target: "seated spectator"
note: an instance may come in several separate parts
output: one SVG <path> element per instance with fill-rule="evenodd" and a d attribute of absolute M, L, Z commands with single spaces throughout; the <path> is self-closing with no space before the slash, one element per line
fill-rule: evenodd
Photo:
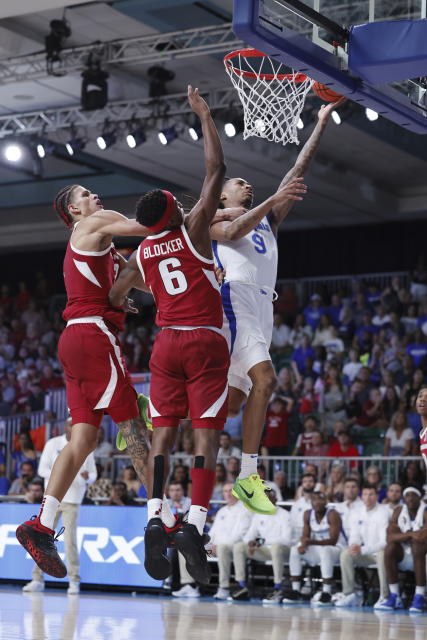
<path fill-rule="evenodd" d="M 340 557 L 341 572 L 343 593 L 339 595 L 334 605 L 338 607 L 347 607 L 358 606 L 362 604 L 360 596 L 356 593 L 355 576 L 355 567 L 361 566 L 366 567 L 377 563 L 380 586 L 380 599 L 387 597 L 387 584 L 386 577 L 382 562 L 378 560 L 378 555 L 383 554 L 386 543 L 386 533 L 389 518 L 386 509 L 378 503 L 376 487 L 365 485 L 362 491 L 362 499 L 364 506 L 357 510 L 351 520 L 349 546 L 341 552 Z"/>
<path fill-rule="evenodd" d="M 128 496 L 133 498 L 138 496 L 139 490 L 141 486 L 141 482 L 139 480 L 135 470 L 132 465 L 127 465 L 123 470 L 121 475 L 121 479 L 125 484 L 127 488 L 127 492 Z"/>
<path fill-rule="evenodd" d="M 234 484 L 236 479 L 239 474 L 240 468 L 240 462 L 239 458 L 233 457 L 233 456 L 227 459 L 226 466 L 226 470 L 227 474 L 226 481 Z"/>
<path fill-rule="evenodd" d="M 43 390 L 38 382 L 33 382 L 30 386 L 30 393 L 28 401 L 28 405 L 31 412 L 40 411 L 44 410 L 45 398 L 45 391 Z"/>
<path fill-rule="evenodd" d="M 313 346 L 323 346 L 335 337 L 332 331 L 332 327 L 331 322 L 329 318 L 326 314 L 322 314 L 320 318 L 319 323 L 315 331 L 314 337 L 312 343 Z"/>
<path fill-rule="evenodd" d="M 424 466 L 422 471 L 420 465 L 417 461 L 408 461 L 406 464 L 404 469 L 400 475 L 399 480 L 400 484 L 404 487 L 411 486 L 422 486 L 425 482 L 425 477 Z"/>
<path fill-rule="evenodd" d="M 18 476 L 12 483 L 8 492 L 8 495 L 24 495 L 28 487 L 29 482 L 35 478 L 35 471 L 32 462 L 25 462 L 25 461 L 21 463 Z"/>
<path fill-rule="evenodd" d="M 369 399 L 362 405 L 362 413 L 357 422 L 357 426 L 361 428 L 367 428 L 367 427 L 379 429 L 384 429 L 388 425 L 384 415 L 384 410 L 380 390 L 374 387 L 369 394 Z"/>
<path fill-rule="evenodd" d="M 219 438 L 219 448 L 218 452 L 217 461 L 224 463 L 227 457 L 233 456 L 234 457 L 240 458 L 241 454 L 241 450 L 237 447 L 232 445 L 231 436 L 225 431 L 221 431 Z"/>
<path fill-rule="evenodd" d="M 304 335 L 300 346 L 296 347 L 292 353 L 292 361 L 296 363 L 300 375 L 308 375 L 306 364 L 307 359 L 310 359 L 314 360 L 315 354 L 314 348 L 311 346 L 309 336 Z"/>
<path fill-rule="evenodd" d="M 340 377 L 340 373 L 338 368 L 334 366 L 330 366 L 327 380 L 323 389 L 320 393 L 319 402 L 319 411 L 321 415 L 322 423 L 322 427 L 325 433 L 329 436 L 333 431 L 333 425 L 338 420 L 345 420 L 347 416 L 345 405 L 346 399 L 346 395 Z"/>
<path fill-rule="evenodd" d="M 387 489 L 386 496 L 382 502 L 390 512 L 389 515 L 391 517 L 398 506 L 401 505 L 402 499 L 402 486 L 397 482 L 392 482 Z"/>
<path fill-rule="evenodd" d="M 283 317 L 279 313 L 275 313 L 273 317 L 273 328 L 271 344 L 271 349 L 272 353 L 281 353 L 291 344 L 290 340 L 291 330 L 283 321 Z"/>
<path fill-rule="evenodd" d="M 101 459 L 102 464 L 106 464 L 113 453 L 114 448 L 111 442 L 105 440 L 105 430 L 101 425 L 98 430 L 97 437 L 97 446 L 94 451 L 94 455 L 96 460 L 97 461 Z"/>
<path fill-rule="evenodd" d="M 352 348 L 349 352 L 349 361 L 344 365 L 343 370 L 344 377 L 351 383 L 355 380 L 360 370 L 363 366 L 359 359 L 360 355 L 358 349 Z"/>
<path fill-rule="evenodd" d="M 348 475 L 344 480 L 343 487 L 343 501 L 341 502 L 334 503 L 333 506 L 341 516 L 344 534 L 348 542 L 351 534 L 351 522 L 354 516 L 361 507 L 363 507 L 363 503 L 359 495 L 359 484 L 357 478 Z"/>
<path fill-rule="evenodd" d="M 390 324 L 391 319 L 389 314 L 387 313 L 383 304 L 379 303 L 379 304 L 375 305 L 375 314 L 372 320 L 372 324 L 377 327 L 382 328 L 386 325 Z"/>
<path fill-rule="evenodd" d="M 300 434 L 297 439 L 294 450 L 292 455 L 304 456 L 306 449 L 312 442 L 313 434 L 317 429 L 318 425 L 317 419 L 313 415 L 309 415 L 304 419 L 303 428 L 303 433 Z"/>
<path fill-rule="evenodd" d="M 327 444 L 324 443 L 323 434 L 319 431 L 314 431 L 310 444 L 306 447 L 305 452 L 305 456 L 314 458 L 326 456 L 329 448 Z"/>
<path fill-rule="evenodd" d="M 120 481 L 113 484 L 110 493 L 109 499 L 106 503 L 107 506 L 138 506 L 138 503 L 132 498 L 128 497 L 127 491 L 126 484 Z"/>
<path fill-rule="evenodd" d="M 392 335 L 390 339 L 390 346 L 386 349 L 384 353 L 382 365 L 384 369 L 393 373 L 399 371 L 401 368 L 401 360 L 404 352 L 397 335 Z"/>
<path fill-rule="evenodd" d="M 229 597 L 230 581 L 230 571 L 233 554 L 233 546 L 241 541 L 248 530 L 253 516 L 243 505 L 243 504 L 232 495 L 232 483 L 224 484 L 223 491 L 223 498 L 226 503 L 217 513 L 209 533 L 211 540 L 213 555 L 218 558 L 219 581 L 219 587 L 213 598 L 220 600 L 225 600 Z M 243 570 L 242 583 L 245 579 L 245 570 Z"/>
<path fill-rule="evenodd" d="M 97 475 L 97 479 L 92 483 L 88 487 L 86 493 L 86 498 L 92 502 L 96 502 L 100 499 L 108 499 L 110 496 L 112 488 L 112 484 L 110 479 L 103 477 L 104 469 L 101 463 L 97 462 L 96 465 Z"/>
<path fill-rule="evenodd" d="M 305 416 L 312 413 L 316 411 L 318 407 L 318 395 L 314 389 L 314 379 L 309 376 L 304 378 L 303 388 L 300 396 L 298 410 L 299 414 Z"/>
<path fill-rule="evenodd" d="M 341 360 L 345 349 L 344 342 L 338 334 L 338 330 L 333 325 L 330 328 L 331 337 L 323 342 L 323 346 L 326 351 L 326 356 L 328 360 L 337 359 Z"/>
<path fill-rule="evenodd" d="M 322 297 L 316 293 L 311 296 L 310 300 L 310 304 L 305 308 L 303 312 L 306 324 L 310 326 L 313 331 L 315 331 L 320 322 L 320 319 L 323 314 L 325 314 L 325 310 L 322 305 Z"/>
<path fill-rule="evenodd" d="M 301 492 L 297 490 L 294 503 L 291 508 L 290 516 L 292 531 L 292 545 L 296 545 L 301 537 L 303 532 L 304 522 L 304 513 L 307 509 L 311 509 L 311 496 L 316 486 L 316 477 L 310 473 L 304 473 L 301 478 L 300 483 Z M 298 493 L 301 494 L 297 497 Z"/>
<path fill-rule="evenodd" d="M 276 485 L 279 489 L 283 500 L 289 500 L 293 499 L 295 492 L 295 488 L 287 484 L 287 478 L 285 472 L 279 469 L 274 472 L 273 480 Z"/>
<path fill-rule="evenodd" d="M 348 431 L 348 429 L 346 425 L 346 422 L 342 420 L 339 420 L 334 423 L 332 436 L 330 437 L 329 442 L 330 446 L 337 443 L 338 441 L 338 434 L 342 431 Z"/>
<path fill-rule="evenodd" d="M 182 434 L 180 440 L 180 445 L 178 449 L 175 454 L 175 458 L 179 458 L 182 463 L 190 465 L 194 454 L 194 437 L 193 430 L 185 430 Z"/>
<path fill-rule="evenodd" d="M 334 565 L 339 561 L 341 551 L 344 547 L 346 542 L 342 532 L 342 523 L 340 515 L 336 510 L 327 508 L 327 499 L 325 494 L 321 492 L 314 492 L 311 497 L 312 509 L 305 511 L 303 533 L 297 545 L 291 547 L 289 565 L 291 577 L 292 589 L 282 600 L 283 604 L 292 604 L 302 600 L 301 589 L 302 568 L 304 564 L 311 566 L 320 566 L 322 581 L 322 592 L 318 591 L 311 599 L 312 603 L 331 604 Z"/>
<path fill-rule="evenodd" d="M 410 455 L 412 450 L 414 437 L 412 430 L 408 426 L 407 418 L 405 412 L 401 411 L 396 411 L 392 417 L 390 425 L 385 434 L 384 447 L 384 456 L 395 456 L 404 457 Z"/>
<path fill-rule="evenodd" d="M 353 338 L 355 330 L 355 325 L 352 312 L 350 308 L 347 305 L 342 311 L 340 320 L 337 326 L 338 335 L 343 341 L 346 347 L 349 346 Z"/>
<path fill-rule="evenodd" d="M 421 491 L 415 487 L 407 487 L 404 492 L 404 504 L 397 507 L 392 516 L 388 529 L 387 544 L 384 550 L 384 562 L 387 581 L 390 593 L 388 597 L 378 601 L 376 608 L 386 610 L 392 610 L 404 608 L 400 595 L 398 576 L 398 571 L 415 571 L 415 593 L 408 611 L 415 613 L 423 613 L 425 609 L 427 535 L 427 511 L 426 506 L 422 501 Z"/>
<path fill-rule="evenodd" d="M 40 386 L 43 391 L 47 391 L 65 387 L 64 386 L 63 378 L 54 374 L 53 368 L 49 363 L 43 367 L 42 372 L 42 376 L 40 379 Z"/>
<path fill-rule="evenodd" d="M 185 496 L 184 493 L 183 488 L 181 483 L 171 481 L 167 487 L 166 493 L 171 510 L 173 514 L 183 515 L 188 512 L 191 505 L 191 499 Z"/>
<path fill-rule="evenodd" d="M 405 332 L 408 336 L 414 333 L 418 325 L 418 321 L 417 304 L 410 304 L 407 309 L 406 313 L 401 317 L 401 321 L 405 328 Z"/>
<path fill-rule="evenodd" d="M 282 496 L 280 490 L 275 482 L 267 479 L 266 467 L 262 462 L 258 462 L 257 466 L 257 470 L 260 477 L 271 490 L 274 491 L 277 501 L 282 501 Z"/>
<path fill-rule="evenodd" d="M 382 478 L 381 472 L 379 468 L 373 465 L 371 465 L 366 471 L 364 480 L 371 486 L 375 487 L 377 494 L 378 502 L 381 503 L 386 496 L 386 487 L 381 484 Z"/>
<path fill-rule="evenodd" d="M 385 420 L 389 423 L 391 421 L 392 417 L 399 408 L 399 398 L 397 394 L 396 390 L 394 386 L 387 386 L 382 400 L 382 404 L 383 412 Z"/>
<path fill-rule="evenodd" d="M 338 463 L 333 463 L 330 473 L 327 479 L 326 488 L 326 494 L 330 502 L 342 502 L 344 494 L 344 481 L 346 473 L 345 467 Z"/>
<path fill-rule="evenodd" d="M 267 412 L 264 434 L 262 440 L 262 455 L 275 456 L 286 456 L 289 452 L 288 421 L 289 415 L 288 406 L 293 406 L 293 401 L 288 398 L 281 396 L 276 396 L 269 406 Z"/>
<path fill-rule="evenodd" d="M 35 478 L 28 483 L 27 488 L 25 492 L 25 496 L 26 502 L 36 504 L 41 504 L 43 500 L 44 489 L 44 485 L 42 479 Z"/>
<path fill-rule="evenodd" d="M 233 601 L 249 600 L 250 596 L 247 584 L 245 580 L 247 559 L 252 558 L 259 561 L 272 560 L 273 568 L 274 590 L 265 597 L 263 602 L 267 604 L 280 603 L 283 597 L 282 584 L 284 569 L 284 563 L 289 557 L 291 538 L 290 514 L 285 510 L 279 507 L 275 514 L 267 517 L 260 514 L 254 514 L 249 528 L 243 537 L 243 541 L 237 542 L 233 547 L 233 561 L 236 573 L 235 577 L 239 585 L 231 595 Z M 270 499 L 274 505 L 277 499 L 274 490 L 270 494 Z"/>
<path fill-rule="evenodd" d="M 33 442 L 28 432 L 24 432 L 19 434 L 19 451 L 12 452 L 12 457 L 15 462 L 14 469 L 14 473 L 17 478 L 19 474 L 20 465 L 24 462 L 30 462 L 33 466 L 35 472 L 37 468 L 37 456 Z"/>
<path fill-rule="evenodd" d="M 214 490 L 213 491 L 211 500 L 214 501 L 223 499 L 223 489 L 226 482 L 226 478 L 227 474 L 225 466 L 221 463 L 217 463 L 216 465 Z M 218 512 L 219 506 L 214 503 L 210 510 L 210 514 Z"/>
<path fill-rule="evenodd" d="M 304 463 L 304 476 L 309 475 L 313 476 L 315 479 L 315 484 L 313 490 L 319 492 L 319 491 L 324 492 L 326 491 L 326 487 L 324 483 L 319 481 L 320 474 L 319 467 L 315 464 L 311 462 Z M 296 501 L 300 499 L 303 495 L 303 486 L 304 485 L 300 484 L 295 492 L 294 500 Z"/>
<path fill-rule="evenodd" d="M 372 336 L 378 334 L 378 327 L 372 324 L 371 317 L 371 313 L 367 312 L 362 315 L 362 321 L 360 325 L 357 329 L 355 333 L 355 339 L 358 346 L 363 349 L 366 344 L 367 339 L 367 335 L 372 345 Z"/>
<path fill-rule="evenodd" d="M 290 335 L 290 343 L 295 347 L 301 346 L 303 337 L 306 336 L 311 340 L 313 335 L 313 331 L 310 325 L 305 323 L 305 319 L 303 314 L 298 314 L 295 319 Z"/>
<path fill-rule="evenodd" d="M 184 465 L 178 464 L 173 468 L 172 473 L 169 480 L 169 484 L 176 482 L 182 485 L 184 491 L 184 495 L 191 496 L 191 480 L 190 480 L 188 467 Z"/>
<path fill-rule="evenodd" d="M 338 327 L 341 318 L 341 314 L 344 308 L 342 302 L 341 296 L 338 294 L 333 294 L 331 297 L 331 303 L 327 309 L 327 313 L 330 320 L 332 324 L 336 327 Z"/>
<path fill-rule="evenodd" d="M 404 407 L 405 411 L 412 411 L 415 404 L 416 398 L 424 383 L 424 374 L 422 368 L 416 368 L 413 374 L 411 381 L 404 386 L 402 390 L 402 398 L 404 403 Z"/>
<path fill-rule="evenodd" d="M 407 345 L 406 349 L 406 353 L 411 356 L 413 363 L 415 368 L 424 368 L 426 360 L 427 352 L 427 347 L 426 338 L 420 328 L 417 328 L 413 335 L 414 339 Z"/>
<path fill-rule="evenodd" d="M 331 445 L 326 455 L 333 458 L 358 457 L 359 455 L 358 449 L 352 444 L 351 437 L 349 433 L 345 430 L 341 430 L 337 435 L 337 442 Z M 358 464 L 357 461 L 351 461 L 349 465 L 349 469 L 357 469 Z"/>

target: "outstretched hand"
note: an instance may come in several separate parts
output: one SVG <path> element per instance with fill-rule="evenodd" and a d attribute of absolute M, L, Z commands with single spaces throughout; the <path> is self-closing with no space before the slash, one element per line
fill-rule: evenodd
<path fill-rule="evenodd" d="M 335 102 L 329 103 L 326 105 L 322 105 L 318 113 L 318 118 L 320 122 L 326 123 L 330 117 L 331 113 L 344 103 L 348 99 L 344 96 Z"/>
<path fill-rule="evenodd" d="M 188 85 L 188 91 L 187 93 L 190 106 L 194 113 L 201 118 L 210 114 L 210 110 L 208 105 L 204 99 L 199 95 L 199 89 L 197 88 L 193 89 L 192 85 Z"/>
<path fill-rule="evenodd" d="M 293 179 L 280 189 L 273 195 L 274 205 L 281 205 L 285 204 L 288 200 L 302 200 L 307 191 L 307 186 L 302 182 L 304 177 L 299 177 Z"/>

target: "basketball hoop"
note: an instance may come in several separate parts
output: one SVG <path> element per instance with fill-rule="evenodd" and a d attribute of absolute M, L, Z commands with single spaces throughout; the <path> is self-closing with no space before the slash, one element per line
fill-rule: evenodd
<path fill-rule="evenodd" d="M 283 64 L 255 49 L 243 49 L 231 52 L 224 57 L 224 65 L 233 85 L 237 91 L 244 110 L 244 129 L 243 136 L 245 140 L 251 136 L 257 136 L 273 142 L 285 144 L 292 142 L 299 144 L 297 127 L 307 94 L 314 81 L 303 74 L 295 72 L 291 73 L 284 73 L 285 68 Z"/>

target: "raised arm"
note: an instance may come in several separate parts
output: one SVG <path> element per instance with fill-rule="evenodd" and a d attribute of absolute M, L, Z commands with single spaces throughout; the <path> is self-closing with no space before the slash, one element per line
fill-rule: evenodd
<path fill-rule="evenodd" d="M 145 237 L 150 235 L 150 229 L 141 225 L 134 219 L 130 219 L 118 212 L 111 210 L 102 210 L 99 212 L 95 213 L 84 220 L 85 230 L 89 232 L 98 233 L 103 236 L 140 236 Z"/>
<path fill-rule="evenodd" d="M 136 257 L 137 255 L 137 251 L 135 251 L 130 258 L 125 267 L 121 270 L 117 279 L 109 293 L 110 304 L 115 307 L 120 308 L 124 307 L 126 304 L 127 295 L 132 288 L 135 288 L 150 292 L 146 286 L 138 266 Z"/>
<path fill-rule="evenodd" d="M 320 143 L 321 138 L 329 120 L 331 114 L 338 106 L 344 102 L 345 97 L 336 102 L 322 106 L 318 113 L 318 121 L 311 135 L 301 150 L 293 167 L 287 173 L 282 180 L 280 184 L 279 189 L 289 182 L 289 181 L 298 176 L 304 176 L 309 166 Z M 272 226 L 277 228 L 286 217 L 292 208 L 293 202 L 273 206 Z"/>
<path fill-rule="evenodd" d="M 200 118 L 202 129 L 204 145 L 205 177 L 200 198 L 186 219 L 186 225 L 189 233 L 196 232 L 196 227 L 202 226 L 206 232 L 214 217 L 218 207 L 225 173 L 224 155 L 220 139 L 208 105 L 199 94 L 198 89 L 193 89 L 189 84 L 188 91 L 188 97 L 190 105 L 195 114 Z"/>
<path fill-rule="evenodd" d="M 272 209 L 276 205 L 284 204 L 288 202 L 292 203 L 296 200 L 302 200 L 308 188 L 302 182 L 303 178 L 294 178 L 286 184 L 282 186 L 278 191 L 258 206 L 244 213 L 233 220 L 226 220 L 213 224 L 210 229 L 211 239 L 224 242 L 238 240 L 254 229 L 261 221 Z"/>

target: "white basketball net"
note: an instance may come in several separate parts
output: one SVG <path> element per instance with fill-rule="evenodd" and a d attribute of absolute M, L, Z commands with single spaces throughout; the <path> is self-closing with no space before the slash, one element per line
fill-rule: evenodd
<path fill-rule="evenodd" d="M 244 126 L 243 139 L 256 136 L 285 145 L 290 142 L 299 144 L 298 135 L 298 125 L 308 91 L 312 88 L 313 80 L 297 72 L 287 73 L 283 64 L 263 55 L 259 57 L 245 56 L 245 50 L 232 57 L 224 60 L 226 71 L 238 93 L 244 112 Z"/>

